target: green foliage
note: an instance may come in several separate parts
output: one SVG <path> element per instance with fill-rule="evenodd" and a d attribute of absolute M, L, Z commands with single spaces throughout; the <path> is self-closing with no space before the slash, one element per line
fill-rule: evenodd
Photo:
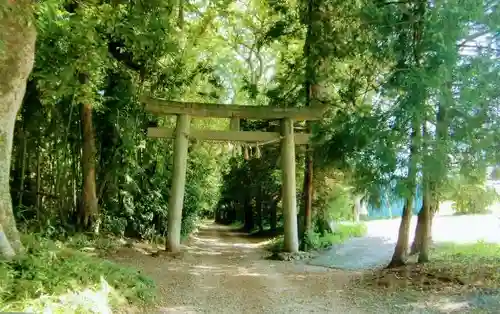
<path fill-rule="evenodd" d="M 82 143 L 80 111 L 81 103 L 91 103 L 93 107 L 93 125 L 95 130 L 96 162 L 96 191 L 100 209 L 101 232 L 143 238 L 164 235 L 167 218 L 173 145 L 171 140 L 148 139 L 145 133 L 146 127 L 157 126 L 174 127 L 174 119 L 153 117 L 145 112 L 137 97 L 146 93 L 165 98 L 194 100 L 215 96 L 216 100 L 223 96 L 221 80 L 213 63 L 200 56 L 206 52 L 204 48 L 211 43 L 202 34 L 215 36 L 211 27 L 206 27 L 206 17 L 215 18 L 213 3 L 209 9 L 208 16 L 186 23 L 186 32 L 178 32 L 170 14 L 174 9 L 172 4 L 166 1 L 114 3 L 86 3 L 62 1 L 42 1 L 36 5 L 38 30 L 36 62 L 16 128 L 12 174 L 13 201 L 16 208 L 16 217 L 25 229 L 44 233 L 51 237 L 71 235 L 79 228 L 77 222 L 82 191 L 81 154 Z M 182 229 L 183 235 L 190 234 L 198 217 L 212 211 L 218 199 L 219 182 L 221 175 L 218 167 L 224 165 L 223 151 L 193 145 L 191 151 Z M 197 33 L 185 46 L 184 36 Z M 193 127 L 203 126 L 207 122 L 194 120 Z M 221 125 L 225 122 L 213 121 L 210 125 Z"/>
<path fill-rule="evenodd" d="M 346 186 L 340 182 L 328 182 L 319 188 L 321 194 L 318 195 L 315 201 L 315 210 L 319 212 L 324 212 L 324 217 L 325 219 L 337 221 L 342 220 L 353 220 L 353 207 L 354 205 L 350 189 L 350 187 Z"/>
<path fill-rule="evenodd" d="M 0 309 L 7 310 L 17 310 L 22 311 L 26 305 L 30 305 L 37 299 L 44 295 L 57 296 L 65 294 L 69 291 L 80 291 L 87 288 L 95 288 L 100 286 L 102 276 L 120 296 L 126 298 L 127 302 L 136 303 L 153 302 L 156 293 L 154 282 L 149 278 L 132 269 L 119 266 L 111 262 L 94 257 L 82 251 L 89 244 L 96 244 L 82 237 L 74 239 L 67 244 L 62 242 L 48 240 L 36 235 L 24 236 L 23 241 L 28 254 L 22 255 L 11 261 L 0 261 L 0 275 L 2 279 L 0 286 Z M 105 245 L 101 242 L 101 248 L 105 247 L 109 248 L 109 244 Z"/>
<path fill-rule="evenodd" d="M 450 198 L 453 202 L 453 209 L 455 213 L 459 215 L 466 214 L 483 214 L 488 212 L 489 206 L 499 201 L 500 201 L 500 197 L 495 189 L 478 184 L 463 183 L 451 193 Z"/>

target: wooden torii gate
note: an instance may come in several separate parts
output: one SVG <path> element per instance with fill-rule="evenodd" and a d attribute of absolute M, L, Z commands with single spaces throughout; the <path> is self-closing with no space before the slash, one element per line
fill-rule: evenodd
<path fill-rule="evenodd" d="M 324 112 L 323 108 L 281 108 L 261 106 L 245 106 L 203 103 L 170 101 L 148 97 L 142 97 L 141 101 L 145 104 L 145 110 L 158 115 L 177 115 L 176 128 L 148 128 L 148 136 L 155 138 L 175 138 L 172 183 L 169 203 L 166 250 L 172 252 L 178 252 L 180 248 L 180 241 L 182 212 L 185 188 L 187 159 L 189 139 L 220 141 L 260 143 L 281 140 L 282 192 L 282 200 L 284 216 L 284 250 L 288 252 L 297 252 L 299 245 L 297 225 L 297 207 L 295 161 L 295 144 L 303 145 L 308 143 L 311 135 L 302 133 L 294 134 L 293 120 L 320 120 Z M 207 130 L 190 130 L 190 116 L 200 117 L 231 118 L 231 130 L 227 131 Z M 240 118 L 260 120 L 281 120 L 281 132 L 239 131 L 239 122 Z"/>

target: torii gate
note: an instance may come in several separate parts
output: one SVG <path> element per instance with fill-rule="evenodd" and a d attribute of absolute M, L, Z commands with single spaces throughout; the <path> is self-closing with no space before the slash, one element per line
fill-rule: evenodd
<path fill-rule="evenodd" d="M 262 106 L 248 106 L 170 101 L 148 97 L 142 97 L 141 102 L 145 103 L 145 111 L 161 115 L 177 115 L 176 128 L 148 128 L 148 136 L 155 138 L 175 138 L 172 183 L 169 204 L 166 250 L 172 252 L 178 252 L 180 248 L 180 241 L 182 212 L 185 188 L 187 159 L 189 139 L 221 141 L 258 143 L 281 140 L 282 194 L 282 200 L 284 216 L 284 250 L 288 252 L 298 252 L 299 244 L 297 222 L 296 178 L 295 167 L 295 144 L 301 145 L 308 144 L 311 134 L 294 134 L 293 121 L 298 120 L 304 121 L 321 119 L 325 108 L 281 108 Z M 202 117 L 231 118 L 231 131 L 204 130 L 190 130 L 190 116 Z M 260 120 L 281 120 L 281 132 L 239 131 L 239 124 L 240 118 Z"/>

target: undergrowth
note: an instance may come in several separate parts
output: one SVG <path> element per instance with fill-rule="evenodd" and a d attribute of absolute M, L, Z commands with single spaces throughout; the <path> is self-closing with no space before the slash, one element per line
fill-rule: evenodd
<path fill-rule="evenodd" d="M 78 296 L 87 300 L 81 304 L 91 302 L 89 295 L 100 291 L 109 295 L 106 300 L 110 302 L 111 307 L 126 303 L 145 304 L 154 301 L 156 290 L 153 280 L 141 274 L 136 270 L 120 266 L 109 261 L 101 259 L 96 256 L 95 251 L 113 248 L 112 240 L 90 239 L 82 236 L 71 238 L 66 242 L 54 241 L 35 235 L 25 235 L 22 239 L 26 250 L 24 254 L 11 261 L 0 261 L 0 311 L 25 311 L 29 309 L 39 312 L 48 307 L 53 313 L 55 308 L 60 308 L 61 302 L 69 302 L 74 306 Z M 56 313 L 68 313 L 66 311 Z"/>
<path fill-rule="evenodd" d="M 320 233 L 314 232 L 310 233 L 306 238 L 307 244 L 308 249 L 313 250 L 328 248 L 329 247 L 336 244 L 340 244 L 350 238 L 357 237 L 361 237 L 365 235 L 367 231 L 366 225 L 361 223 L 359 224 L 339 224 L 335 232 L 331 233 L 326 233 L 322 236 Z M 283 236 L 278 236 L 272 240 L 268 246 L 268 250 L 274 252 L 278 252 L 282 251 L 284 242 Z"/>
<path fill-rule="evenodd" d="M 500 288 L 500 244 L 480 242 L 469 244 L 456 244 L 450 243 L 446 244 L 442 244 L 433 249 L 431 257 L 432 261 L 426 267 L 431 271 L 446 271 L 452 276 L 459 278 L 465 283 L 477 286 L 482 286 L 490 288 Z"/>
<path fill-rule="evenodd" d="M 457 311 L 463 313 L 469 310 L 479 313 L 498 313 L 498 305 L 500 301 L 500 244 L 480 242 L 470 244 L 458 244 L 450 243 L 438 245 L 431 250 L 430 262 L 423 264 L 411 264 L 395 269 L 380 269 L 367 272 L 363 277 L 356 280 L 351 288 L 353 293 L 360 297 L 359 300 L 367 300 L 371 303 L 383 304 L 393 306 L 405 313 L 411 312 L 417 308 L 425 309 L 425 313 L 443 312 L 443 304 L 457 306 Z"/>

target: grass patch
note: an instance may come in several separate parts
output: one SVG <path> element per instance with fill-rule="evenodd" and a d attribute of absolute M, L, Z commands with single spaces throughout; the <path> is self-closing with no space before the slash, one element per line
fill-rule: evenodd
<path fill-rule="evenodd" d="M 308 249 L 313 250 L 324 249 L 336 244 L 340 244 L 344 242 L 350 238 L 357 237 L 361 237 L 365 235 L 367 231 L 366 225 L 362 223 L 358 224 L 339 224 L 336 231 L 332 233 L 326 233 L 323 235 L 315 232 L 310 234 L 307 238 L 308 244 Z M 273 252 L 279 252 L 283 250 L 284 239 L 283 235 L 273 238 L 268 245 L 267 249 Z"/>
<path fill-rule="evenodd" d="M 68 240 L 68 242 L 53 241 L 37 236 L 23 236 L 26 253 L 10 261 L 0 261 L 0 311 L 24 311 L 30 309 L 40 313 L 45 308 L 60 308 L 62 303 L 67 303 L 65 307 L 89 305 L 96 298 L 106 299 L 110 307 L 114 307 L 125 304 L 145 304 L 153 301 L 156 293 L 155 284 L 151 279 L 141 274 L 136 270 L 120 266 L 109 261 L 96 257 L 96 251 L 100 249 L 110 249 L 114 246 L 109 239 L 105 240 L 91 239 L 79 236 Z M 88 312 L 82 308 L 77 311 Z"/>

